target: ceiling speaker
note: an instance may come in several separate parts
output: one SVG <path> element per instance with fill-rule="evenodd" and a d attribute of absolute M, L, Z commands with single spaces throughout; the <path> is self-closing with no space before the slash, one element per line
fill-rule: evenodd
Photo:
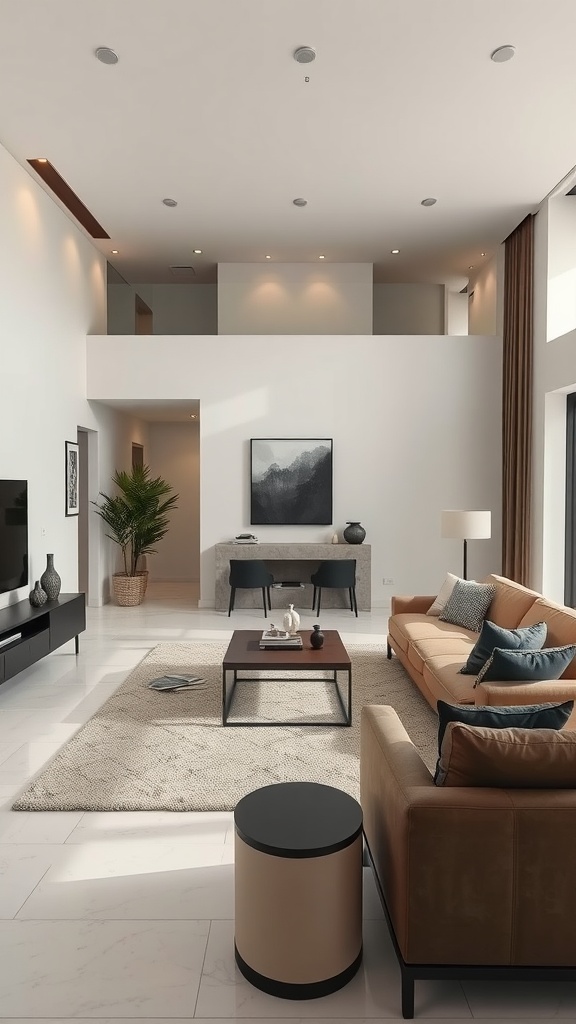
<path fill-rule="evenodd" d="M 294 58 L 298 63 L 305 64 L 314 61 L 316 57 L 316 52 L 314 48 L 307 46 L 303 46 L 296 49 L 293 54 Z"/>
<path fill-rule="evenodd" d="M 101 46 L 95 49 L 95 54 L 98 60 L 105 64 L 112 65 L 117 63 L 119 59 L 117 53 L 108 47 Z"/>

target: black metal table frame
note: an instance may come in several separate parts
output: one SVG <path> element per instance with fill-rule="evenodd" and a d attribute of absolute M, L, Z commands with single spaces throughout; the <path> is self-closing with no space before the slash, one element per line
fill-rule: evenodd
<path fill-rule="evenodd" d="M 239 672 L 250 671 L 249 669 L 227 668 L 223 665 L 222 678 L 222 727 L 229 727 L 241 726 L 246 727 L 276 727 L 280 726 L 293 727 L 306 726 L 329 727 L 350 727 L 352 723 L 352 672 L 351 667 L 333 670 L 331 677 L 309 677 L 297 672 L 292 676 L 287 677 L 283 675 L 280 679 L 277 675 L 244 676 L 239 676 Z M 295 722 L 277 721 L 230 721 L 229 716 L 237 683 L 263 683 L 281 681 L 289 684 L 298 682 L 333 683 L 343 717 L 342 721 L 321 722 L 317 721 L 299 721 Z M 338 683 L 338 671 L 347 673 L 348 680 L 347 691 L 347 707 L 345 706 Z M 227 678 L 228 673 L 233 673 L 232 687 L 228 691 Z M 291 670 L 288 668 L 280 668 L 275 671 L 284 673 Z M 317 670 L 330 672 L 329 668 Z"/>

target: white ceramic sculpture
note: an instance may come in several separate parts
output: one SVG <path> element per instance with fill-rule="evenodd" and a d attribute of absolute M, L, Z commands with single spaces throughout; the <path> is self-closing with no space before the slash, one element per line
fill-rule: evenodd
<path fill-rule="evenodd" d="M 296 633 L 300 625 L 300 616 L 294 609 L 293 604 L 290 604 L 288 609 L 283 618 L 283 626 L 287 633 L 292 634 Z"/>

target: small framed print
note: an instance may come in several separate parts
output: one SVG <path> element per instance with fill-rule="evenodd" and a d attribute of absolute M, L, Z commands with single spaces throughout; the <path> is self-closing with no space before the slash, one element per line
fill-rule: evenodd
<path fill-rule="evenodd" d="M 66 516 L 77 516 L 79 513 L 79 446 L 76 442 L 65 441 L 66 460 L 65 467 L 65 489 L 66 493 L 65 498 L 66 503 L 65 508 L 65 512 Z"/>
<path fill-rule="evenodd" d="M 333 521 L 332 439 L 272 438 L 252 438 L 251 443 L 251 524 L 300 525 L 330 525 Z"/>

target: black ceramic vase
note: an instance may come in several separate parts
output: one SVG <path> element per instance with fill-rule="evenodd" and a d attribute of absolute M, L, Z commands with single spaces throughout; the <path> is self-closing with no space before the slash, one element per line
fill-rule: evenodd
<path fill-rule="evenodd" d="M 313 649 L 321 649 L 323 645 L 324 641 L 324 635 L 321 631 L 319 623 L 313 626 L 313 630 L 310 637 L 310 644 Z"/>
<path fill-rule="evenodd" d="M 365 538 L 366 532 L 359 522 L 352 521 L 348 523 L 346 528 L 343 532 L 343 536 L 347 543 L 352 544 L 361 544 Z"/>
<path fill-rule="evenodd" d="M 40 584 L 47 596 L 48 600 L 56 600 L 59 595 L 61 587 L 61 579 L 54 567 L 54 554 L 47 554 L 47 566 L 40 579 Z"/>
<path fill-rule="evenodd" d="M 46 593 L 42 588 L 39 581 L 36 581 L 33 589 L 29 595 L 29 602 L 34 607 L 42 607 L 48 599 Z"/>

